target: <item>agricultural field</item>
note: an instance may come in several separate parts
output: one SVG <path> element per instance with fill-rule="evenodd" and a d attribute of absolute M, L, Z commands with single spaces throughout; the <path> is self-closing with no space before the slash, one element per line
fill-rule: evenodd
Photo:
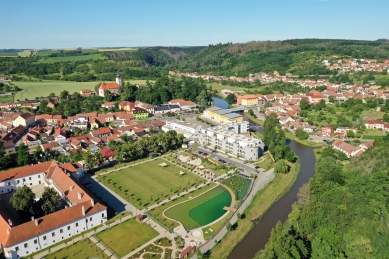
<path fill-rule="evenodd" d="M 31 55 L 31 51 L 33 50 L 25 50 L 21 52 L 18 52 L 18 56 L 23 57 L 29 57 Z"/>
<path fill-rule="evenodd" d="M 109 258 L 109 256 L 107 255 L 99 248 L 88 238 L 83 240 L 79 241 L 73 245 L 74 244 L 69 244 L 64 248 L 56 252 L 54 252 L 45 256 L 44 258 L 49 259 L 55 259 L 78 258 Z"/>
<path fill-rule="evenodd" d="M 217 186 L 211 190 L 191 200 L 177 205 L 168 209 L 165 213 L 166 216 L 170 218 L 178 221 L 188 230 L 197 228 L 208 224 L 216 220 L 222 216 L 227 212 L 223 208 L 231 205 L 232 197 L 228 190 L 221 186 Z"/>
<path fill-rule="evenodd" d="M 213 90 L 218 90 L 216 91 L 221 92 L 221 90 L 223 90 L 227 89 L 233 91 L 243 92 L 244 94 L 245 90 L 248 90 L 248 88 L 232 86 L 224 86 L 220 84 L 214 83 L 208 83 L 207 85 L 212 87 Z M 253 90 L 252 88 L 249 89 Z"/>
<path fill-rule="evenodd" d="M 98 60 L 107 59 L 107 57 L 106 57 L 101 54 L 94 54 L 90 55 L 75 56 L 61 57 L 50 57 L 46 59 L 40 61 L 37 63 L 51 63 L 67 61 L 71 61 L 90 60 Z"/>
<path fill-rule="evenodd" d="M 150 225 L 146 224 L 142 224 L 138 222 L 134 219 L 130 219 L 120 224 L 99 233 L 97 236 L 100 239 L 121 258 L 145 243 L 154 238 L 158 236 L 158 232 L 151 227 Z"/>
<path fill-rule="evenodd" d="M 19 82 L 15 82 L 13 83 L 23 90 L 16 93 L 15 100 L 25 100 L 25 98 L 30 99 L 34 99 L 37 97 L 47 97 L 50 93 L 54 93 L 58 96 L 62 91 L 67 90 L 71 94 L 75 92 L 78 92 L 83 89 L 93 89 L 100 82 L 80 82 L 58 81 L 54 81 L 32 82 L 26 82 L 23 81 Z"/>
<path fill-rule="evenodd" d="M 176 221 L 171 220 L 163 216 L 163 212 L 164 210 L 177 204 L 182 202 L 191 200 L 191 199 L 200 195 L 215 187 L 217 185 L 213 183 L 210 184 L 205 186 L 201 188 L 184 195 L 177 198 L 176 199 L 157 207 L 149 211 L 149 214 L 163 225 L 172 230 L 179 225 Z"/>
<path fill-rule="evenodd" d="M 14 96 L 12 95 L 6 95 L 4 96 L 0 96 L 0 103 L 13 102 L 14 98 Z"/>
<path fill-rule="evenodd" d="M 237 200 L 242 200 L 246 195 L 249 189 L 251 182 L 251 180 L 238 176 L 233 176 L 229 178 L 224 180 L 223 183 L 224 184 L 229 187 L 234 191 Z"/>
<path fill-rule="evenodd" d="M 125 199 L 138 208 L 144 208 L 176 194 L 185 189 L 188 189 L 203 182 L 203 179 L 187 171 L 182 175 L 179 173 L 184 170 L 162 159 L 157 159 L 149 162 L 124 169 L 105 175 L 99 176 L 98 180 Z M 167 167 L 159 166 L 163 163 L 167 163 Z"/>
<path fill-rule="evenodd" d="M 133 52 L 139 50 L 136 48 L 98 48 L 100 49 L 96 49 L 101 52 L 106 52 L 110 51 L 115 52 Z"/>
<path fill-rule="evenodd" d="M 18 55 L 18 53 L 16 52 L 0 52 L 0 57 L 17 57 Z"/>

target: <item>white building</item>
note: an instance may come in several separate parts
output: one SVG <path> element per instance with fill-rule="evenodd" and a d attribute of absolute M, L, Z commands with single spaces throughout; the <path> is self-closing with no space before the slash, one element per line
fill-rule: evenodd
<path fill-rule="evenodd" d="M 166 123 L 163 127 L 162 125 L 162 130 L 166 132 L 170 130 L 174 130 L 178 132 L 178 133 L 182 133 L 185 137 L 189 138 L 199 133 L 202 128 L 201 126 L 187 122 L 175 120 L 176 121 L 166 121 Z"/>
<path fill-rule="evenodd" d="M 200 133 L 199 142 L 202 145 L 210 147 L 212 149 L 216 149 L 225 153 L 230 154 L 239 158 L 246 160 L 257 160 L 262 154 L 264 150 L 264 143 L 259 139 L 248 136 L 240 133 L 247 133 L 248 131 L 249 124 L 246 120 L 242 122 L 239 122 L 227 124 L 219 126 L 206 129 L 202 129 Z"/>
<path fill-rule="evenodd" d="M 14 259 L 28 256 L 28 255 L 38 251 L 103 223 L 107 220 L 107 210 L 105 206 L 97 203 L 76 184 L 72 179 L 69 174 L 64 172 L 78 171 L 70 164 L 59 165 L 53 161 L 10 170 L 0 174 L 0 187 L 1 193 L 11 192 L 24 185 L 31 186 L 40 184 L 54 188 L 66 203 L 67 207 L 45 216 L 28 221 L 18 225 L 14 225 L 11 218 L 2 206 L 0 206 L 0 235 L 1 247 L 7 259 Z"/>

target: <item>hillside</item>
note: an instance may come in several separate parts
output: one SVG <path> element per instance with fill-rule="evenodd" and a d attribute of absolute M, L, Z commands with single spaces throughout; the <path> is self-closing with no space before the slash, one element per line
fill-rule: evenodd
<path fill-rule="evenodd" d="M 295 40 L 251 42 L 239 44 L 232 43 L 212 45 L 205 47 L 153 47 L 133 49 L 104 49 L 104 51 L 95 50 L 71 50 L 38 52 L 30 57 L 16 57 L 13 52 L 3 50 L 0 60 L 0 74 L 14 75 L 14 79 L 34 79 L 86 81 L 111 80 L 119 70 L 124 79 L 154 79 L 162 75 L 166 75 L 169 70 L 177 70 L 185 72 L 192 72 L 207 73 L 217 75 L 227 75 L 246 76 L 250 73 L 279 71 L 282 75 L 289 71 L 296 75 L 328 75 L 336 73 L 327 69 L 320 63 L 324 59 L 335 61 L 339 58 L 366 58 L 382 60 L 389 58 L 389 44 L 388 40 L 368 41 L 342 40 L 299 39 Z"/>
<path fill-rule="evenodd" d="M 388 166 L 389 162 L 386 158 L 389 145 L 389 138 L 385 136 L 384 140 L 376 141 L 374 148 L 370 149 L 361 156 L 352 158 L 349 164 L 344 166 L 333 157 L 334 152 L 329 148 L 323 150 L 317 162 L 315 176 L 309 183 L 300 190 L 298 202 L 294 207 L 287 220 L 284 224 L 278 223 L 272 231 L 271 236 L 263 252 L 255 258 L 371 258 L 386 258 L 389 250 L 389 229 L 388 225 L 389 215 L 389 185 Z"/>

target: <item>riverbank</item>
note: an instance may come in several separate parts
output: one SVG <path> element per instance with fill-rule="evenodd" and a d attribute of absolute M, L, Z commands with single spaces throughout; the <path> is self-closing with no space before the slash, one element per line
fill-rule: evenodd
<path fill-rule="evenodd" d="M 307 140 L 302 140 L 298 139 L 295 135 L 287 131 L 285 131 L 285 136 L 286 138 L 291 140 L 295 140 L 295 141 L 307 146 L 312 147 L 319 147 L 323 146 L 323 143 L 319 143 Z"/>
<path fill-rule="evenodd" d="M 233 230 L 228 232 L 225 236 L 211 251 L 210 258 L 215 259 L 227 258 L 236 246 L 249 232 L 253 228 L 254 224 L 253 222 L 257 222 L 275 202 L 288 192 L 295 182 L 300 170 L 300 163 L 299 160 L 294 164 L 290 164 L 292 170 L 287 174 L 276 174 L 275 179 L 262 190 L 256 194 L 240 220 L 233 226 Z"/>
<path fill-rule="evenodd" d="M 264 121 L 254 117 L 255 116 L 251 116 L 248 112 L 244 112 L 244 113 L 250 121 L 255 122 L 253 123 L 258 124 L 262 126 L 263 126 L 264 122 Z"/>

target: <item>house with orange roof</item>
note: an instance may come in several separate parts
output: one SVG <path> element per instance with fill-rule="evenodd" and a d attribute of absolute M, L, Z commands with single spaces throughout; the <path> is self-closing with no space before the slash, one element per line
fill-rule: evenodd
<path fill-rule="evenodd" d="M 127 101 L 126 101 L 119 103 L 118 108 L 121 110 L 127 111 L 131 111 L 135 108 L 135 104 L 131 102 Z"/>
<path fill-rule="evenodd" d="M 76 171 L 74 166 L 67 164 L 59 165 L 53 161 L 43 163 L 30 166 L 13 169 L 3 172 L 0 176 L 0 189 L 2 193 L 11 192 L 20 187 L 25 186 L 33 186 L 41 184 L 53 188 L 67 205 L 65 208 L 42 217 L 22 222 L 13 219 L 10 213 L 5 212 L 6 208 L 0 206 L 1 211 L 0 216 L 0 240 L 5 258 L 18 258 L 27 257 L 33 253 L 48 247 L 67 238 L 77 235 L 85 231 L 104 223 L 107 219 L 107 207 L 95 202 L 67 173 Z"/>
<path fill-rule="evenodd" d="M 244 105 L 244 106 L 257 105 L 258 103 L 258 97 L 255 95 L 244 95 L 242 96 L 237 96 L 237 104 Z"/>
<path fill-rule="evenodd" d="M 107 83 L 103 82 L 100 86 L 98 90 L 98 92 L 99 96 L 104 97 L 105 91 L 109 91 L 111 94 L 118 95 L 119 93 L 120 87 L 122 87 L 122 80 L 120 75 L 118 73 L 116 77 L 116 82 L 112 83 Z"/>

